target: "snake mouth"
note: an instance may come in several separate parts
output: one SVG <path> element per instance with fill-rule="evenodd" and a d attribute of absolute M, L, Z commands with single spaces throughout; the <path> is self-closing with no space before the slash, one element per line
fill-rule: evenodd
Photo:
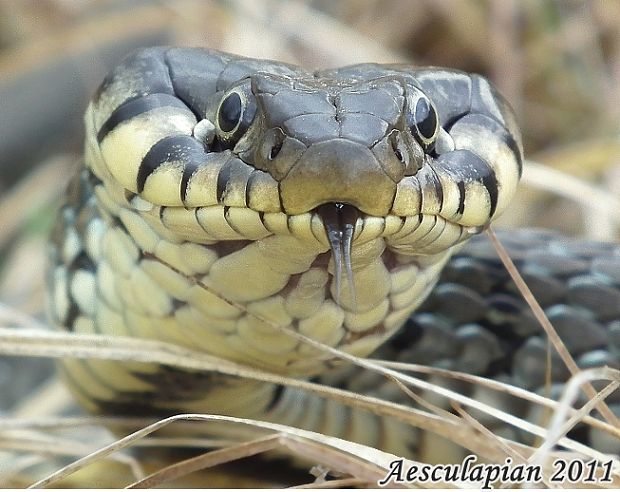
<path fill-rule="evenodd" d="M 381 233 L 377 237 L 383 236 L 389 249 L 393 253 L 416 254 L 435 253 L 443 251 L 467 238 L 474 232 L 457 224 L 453 223 L 438 215 L 424 214 L 408 217 L 370 217 L 351 204 L 339 202 L 329 202 L 318 206 L 312 212 L 320 221 L 328 241 L 333 264 L 334 296 L 336 303 L 340 304 L 343 280 L 346 282 L 352 308 L 355 309 L 356 297 L 353 252 L 353 242 L 362 233 L 367 221 L 382 221 Z M 391 234 L 387 234 L 389 227 L 387 222 L 391 219 L 401 222 L 400 230 Z"/>
<path fill-rule="evenodd" d="M 355 207 L 351 205 L 343 203 L 326 203 L 316 208 L 315 213 L 321 218 L 329 243 L 334 264 L 334 273 L 337 302 L 340 297 L 341 285 L 343 273 L 343 268 L 345 273 L 352 299 L 355 299 L 355 288 L 351 256 L 353 237 L 355 233 L 355 226 L 362 213 Z"/>

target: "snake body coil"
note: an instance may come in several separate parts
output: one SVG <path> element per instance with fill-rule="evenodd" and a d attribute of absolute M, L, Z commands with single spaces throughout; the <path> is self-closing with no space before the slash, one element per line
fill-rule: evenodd
<path fill-rule="evenodd" d="M 49 273 L 51 315 L 56 325 L 75 332 L 116 334 L 168 341 L 262 369 L 299 377 L 320 376 L 327 381 L 334 359 L 284 332 L 282 326 L 354 355 L 367 356 L 394 334 L 429 294 L 450 256 L 508 206 L 520 178 L 522 157 L 520 136 L 509 106 L 483 77 L 450 70 L 367 64 L 311 73 L 282 63 L 249 59 L 202 49 L 153 48 L 133 53 L 105 79 L 86 112 L 85 166 L 73 180 L 54 233 L 53 265 Z M 77 399 L 92 412 L 134 414 L 168 414 L 179 411 L 222 413 L 288 423 L 368 443 L 403 455 L 417 443 L 415 430 L 294 391 L 252 381 L 180 371 L 155 365 L 93 360 L 64 360 L 62 369 Z M 354 376 L 334 383 L 356 385 Z"/>

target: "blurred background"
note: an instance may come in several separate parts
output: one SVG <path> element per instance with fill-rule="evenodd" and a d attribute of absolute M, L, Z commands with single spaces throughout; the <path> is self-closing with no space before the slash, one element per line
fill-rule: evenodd
<path fill-rule="evenodd" d="M 249 56 L 271 58 L 317 68 L 369 61 L 447 66 L 477 72 L 490 78 L 513 105 L 522 128 L 528 162 L 518 199 L 501 220 L 506 227 L 526 226 L 549 227 L 595 239 L 617 240 L 620 211 L 620 4 L 617 0 L 327 0 L 290 1 L 272 0 L 180 0 L 176 1 L 78 0 L 0 0 L 0 327 L 32 327 L 44 320 L 45 238 L 69 175 L 78 163 L 83 135 L 81 117 L 91 93 L 109 68 L 135 47 L 160 44 L 203 46 Z M 0 411 L 23 412 L 23 397 L 53 370 L 49 361 L 0 357 Z"/>

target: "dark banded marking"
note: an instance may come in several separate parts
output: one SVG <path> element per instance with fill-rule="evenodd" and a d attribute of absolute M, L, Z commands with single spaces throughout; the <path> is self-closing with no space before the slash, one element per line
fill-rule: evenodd
<path fill-rule="evenodd" d="M 248 203 L 247 198 L 248 182 L 249 176 L 255 170 L 237 158 L 233 157 L 224 164 L 220 170 L 217 181 L 217 195 L 219 203 L 223 203 L 225 200 L 227 192 L 233 190 L 240 185 L 243 184 L 244 187 L 243 192 L 246 207 Z"/>
<path fill-rule="evenodd" d="M 511 150 L 515 156 L 517 163 L 519 179 L 522 177 L 523 165 L 523 158 L 520 147 L 515 139 L 509 132 L 505 130 L 505 134 L 503 135 L 503 139 L 506 144 Z"/>
<path fill-rule="evenodd" d="M 284 385 L 276 385 L 271 398 L 264 411 L 267 412 L 274 410 L 281 401 L 284 394 L 285 389 L 286 389 Z"/>
<path fill-rule="evenodd" d="M 78 317 L 82 314 L 79 308 L 75 302 L 74 302 L 72 297 L 69 291 L 70 287 L 68 282 L 67 287 L 67 297 L 71 300 L 69 309 L 65 317 L 62 321 L 64 322 L 64 326 L 68 327 L 68 331 L 73 332 L 75 331 L 75 323 Z"/>
<path fill-rule="evenodd" d="M 133 92 L 141 94 L 145 94 L 166 93 L 173 94 L 173 90 L 168 67 L 163 57 L 164 53 L 167 51 L 167 47 L 153 47 L 132 52 L 111 72 L 106 76 L 96 91 L 93 97 L 93 102 L 98 102 L 101 98 L 106 96 L 107 91 L 115 84 L 123 84 L 130 76 L 135 88 Z"/>
<path fill-rule="evenodd" d="M 467 125 L 478 126 L 483 129 L 492 133 L 494 138 L 502 141 L 513 153 L 518 166 L 519 178 L 522 173 L 523 159 L 521 150 L 512 134 L 508 131 L 506 127 L 490 115 L 481 113 L 470 113 L 462 118 L 453 125 L 452 130 L 458 131 L 459 125 Z M 475 147 L 470 150 L 476 151 Z"/>
<path fill-rule="evenodd" d="M 74 272 L 79 270 L 83 270 L 92 273 L 96 273 L 97 267 L 93 261 L 83 249 L 71 262 L 68 266 L 69 270 Z"/>
<path fill-rule="evenodd" d="M 248 208 L 251 202 L 250 197 L 250 193 L 253 188 L 253 181 L 254 181 L 259 178 L 259 174 L 261 171 L 254 169 L 253 169 L 249 176 L 247 180 L 246 190 L 245 193 L 245 201 L 248 206 Z M 261 215 L 260 219 L 262 223 L 262 217 L 263 213 L 261 211 Z"/>
<path fill-rule="evenodd" d="M 143 158 L 140 164 L 136 180 L 137 192 L 141 193 L 149 176 L 161 166 L 167 163 L 181 163 L 183 166 L 184 174 L 180 189 L 180 196 L 184 199 L 189 181 L 189 178 L 198 166 L 205 161 L 207 152 L 203 144 L 192 136 L 186 135 L 174 135 L 163 138 L 154 144 Z M 186 168 L 189 175 L 186 179 Z"/>
<path fill-rule="evenodd" d="M 431 172 L 428 177 L 432 176 L 432 182 L 435 194 L 440 204 L 439 211 L 440 213 L 443 209 L 444 205 L 444 198 L 443 187 L 438 175 L 435 169 L 431 165 L 430 168 Z"/>
<path fill-rule="evenodd" d="M 183 166 L 183 172 L 180 189 L 180 197 L 182 202 L 185 203 L 187 193 L 189 185 L 190 180 L 193 175 L 199 167 L 202 161 L 196 159 L 192 159 Z"/>
<path fill-rule="evenodd" d="M 487 162 L 472 151 L 464 149 L 459 149 L 439 156 L 437 163 L 443 167 L 448 173 L 452 175 L 455 182 L 462 183 L 462 189 L 459 184 L 459 189 L 465 191 L 465 186 L 468 182 L 477 181 L 483 184 L 489 195 L 490 205 L 489 218 L 493 217 L 496 210 L 498 198 L 498 184 L 495 172 Z M 463 211 L 464 207 L 465 193 L 461 193 L 459 203 L 463 202 Z"/>
<path fill-rule="evenodd" d="M 226 190 L 227 185 L 230 179 L 232 171 L 231 160 L 228 160 L 222 167 L 218 174 L 216 190 L 216 195 L 219 203 L 222 203 Z"/>
<path fill-rule="evenodd" d="M 148 111 L 159 108 L 166 107 L 175 107 L 190 111 L 184 103 L 176 97 L 169 94 L 157 93 L 131 99 L 125 102 L 115 109 L 97 133 L 97 140 L 100 144 L 108 133 L 120 124 Z"/>
<path fill-rule="evenodd" d="M 464 212 L 465 200 L 466 192 L 465 188 L 465 184 L 463 181 L 459 181 L 458 180 L 457 185 L 459 192 L 459 202 L 457 210 L 457 214 L 461 215 L 462 216 Z"/>
<path fill-rule="evenodd" d="M 486 161 L 477 156 L 476 154 L 472 153 L 475 158 L 472 162 L 472 169 L 479 177 L 479 179 L 483 184 L 489 194 L 490 204 L 489 219 L 493 217 L 496 210 L 499 192 L 497 178 L 495 172 Z"/>

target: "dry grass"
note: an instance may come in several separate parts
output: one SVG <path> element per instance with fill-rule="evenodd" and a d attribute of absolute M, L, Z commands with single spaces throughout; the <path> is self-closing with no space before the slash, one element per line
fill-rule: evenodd
<path fill-rule="evenodd" d="M 594 239 L 618 240 L 620 175 L 620 4 L 610 1 L 494 1 L 402 0 L 386 3 L 380 0 L 308 1 L 158 1 L 137 7 L 129 2 L 33 0 L 0 3 L 0 92 L 20 77 L 41 77 L 38 70 L 68 55 L 83 86 L 84 97 L 76 95 L 75 106 L 83 105 L 85 96 L 97 82 L 111 42 L 130 45 L 136 37 L 168 38 L 172 43 L 208 46 L 252 56 L 267 57 L 317 67 L 364 61 L 386 62 L 408 60 L 418 64 L 446 65 L 481 72 L 491 77 L 514 105 L 523 130 L 527 156 L 533 161 L 526 167 L 521 195 L 501 221 L 504 226 L 546 226 Z M 46 141 L 46 135 L 37 135 L 37 146 L 51 145 L 53 156 L 27 158 L 32 136 L 27 132 L 21 145 L 19 166 L 6 155 L 0 156 L 0 327 L 0 353 L 22 357 L 16 370 L 29 371 L 34 358 L 89 357 L 122 360 L 156 360 L 182 368 L 211 370 L 290 385 L 425 428 L 467 447 L 488 461 L 501 462 L 506 458 L 548 465 L 550 457 L 566 454 L 604 459 L 599 453 L 564 436 L 578 421 L 618 437 L 618 427 L 607 413 L 607 422 L 587 415 L 619 381 L 618 371 L 608 369 L 576 371 L 559 403 L 495 381 L 438 369 L 341 356 L 367 370 L 381 373 L 403 387 L 421 410 L 262 372 L 154 341 L 146 352 L 144 342 L 49 333 L 43 321 L 43 271 L 46 232 L 54 207 L 80 148 Z M 284 426 L 205 415 L 177 416 L 191 426 L 216 421 L 228 431 L 215 440 L 150 437 L 157 426 L 171 425 L 171 418 L 155 424 L 137 420 L 63 416 L 69 397 L 62 386 L 53 380 L 34 390 L 26 387 L 12 406 L 0 398 L 0 407 L 12 410 L 0 420 L 0 486 L 61 485 L 153 486 L 157 484 L 214 485 L 251 485 L 257 482 L 227 482 L 227 469 L 214 465 L 273 450 L 321 463 L 308 487 L 372 485 L 384 473 L 392 457 L 381 451 Z M 548 430 L 416 377 L 412 373 L 465 380 L 497 392 L 505 392 L 552 411 Z M 473 408 L 542 438 L 535 448 L 495 436 L 471 417 Z M 180 447 L 215 448 L 197 457 L 177 462 L 138 462 L 127 450 L 147 446 L 169 449 Z M 611 384 L 581 410 L 571 406 L 580 387 L 594 379 L 608 380 Z M 419 398 L 422 390 L 442 395 L 454 403 L 455 413 L 448 413 Z M 144 429 L 118 441 L 103 430 L 110 425 Z M 6 141 L 7 115 L 0 110 L 0 140 Z M 28 107 L 24 112 L 40 120 L 39 107 Z M 619 462 L 610 488 L 620 487 Z M 257 485 L 287 485 L 285 476 L 281 482 L 261 482 Z M 552 451 L 556 442 L 571 451 Z M 338 478 L 327 483 L 325 469 Z M 198 468 L 210 470 L 195 479 Z"/>

